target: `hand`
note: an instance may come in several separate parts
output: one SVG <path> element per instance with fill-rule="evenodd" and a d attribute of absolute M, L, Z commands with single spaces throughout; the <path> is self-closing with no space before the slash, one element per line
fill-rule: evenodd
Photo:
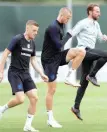
<path fill-rule="evenodd" d="M 103 36 L 103 40 L 106 41 L 107 41 L 107 35 L 104 34 Z"/>
<path fill-rule="evenodd" d="M 3 72 L 0 72 L 0 83 L 3 79 Z"/>
<path fill-rule="evenodd" d="M 41 74 L 41 78 L 46 82 L 48 82 L 49 78 L 44 74 Z"/>

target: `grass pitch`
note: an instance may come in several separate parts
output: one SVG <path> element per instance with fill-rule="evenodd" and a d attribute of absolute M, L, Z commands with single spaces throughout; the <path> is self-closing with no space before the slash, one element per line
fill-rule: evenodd
<path fill-rule="evenodd" d="M 76 93 L 77 89 L 66 85 L 63 83 L 58 83 L 57 89 L 56 93 L 54 97 L 54 107 L 53 109 L 55 118 L 63 125 L 63 128 L 59 129 L 52 128 L 47 126 L 46 122 L 47 118 L 45 107 L 45 103 L 46 85 L 45 83 L 38 83 L 37 85 L 38 89 L 38 93 L 39 99 L 37 106 L 37 112 L 34 119 L 33 124 L 35 128 L 40 130 L 40 132 L 107 132 L 107 85 L 106 83 L 102 83 L 100 88 L 94 87 L 94 86 L 90 84 L 88 88 L 81 104 L 81 113 L 84 120 L 80 121 L 74 116 L 70 110 L 70 107 L 73 106 Z M 23 132 L 23 128 L 26 118 L 28 103 L 29 103 L 27 98 L 26 97 L 25 102 L 25 103 L 21 105 L 14 108 L 10 109 L 4 113 L 2 120 L 0 120 L 0 132 Z M 10 85 L 7 83 L 1 83 L 0 86 L 0 105 L 4 104 L 12 97 Z"/>

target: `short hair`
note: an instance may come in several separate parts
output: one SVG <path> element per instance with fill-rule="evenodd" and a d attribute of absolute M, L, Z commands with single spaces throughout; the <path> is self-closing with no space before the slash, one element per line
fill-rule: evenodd
<path fill-rule="evenodd" d="M 26 26 L 29 25 L 33 25 L 39 27 L 39 24 L 34 20 L 29 20 L 26 22 Z"/>
<path fill-rule="evenodd" d="M 89 4 L 87 8 L 87 13 L 89 16 L 89 11 L 93 11 L 94 6 L 95 7 L 99 7 L 99 5 L 97 4 Z"/>
<path fill-rule="evenodd" d="M 67 7 L 62 7 L 59 12 L 59 14 L 64 14 L 67 10 L 71 15 L 71 10 Z"/>

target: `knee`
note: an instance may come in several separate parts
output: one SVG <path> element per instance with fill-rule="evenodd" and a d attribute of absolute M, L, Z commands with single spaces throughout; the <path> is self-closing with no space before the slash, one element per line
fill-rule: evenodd
<path fill-rule="evenodd" d="M 30 97 L 30 100 L 34 102 L 37 102 L 38 100 L 38 96 L 36 95 L 34 95 Z"/>
<path fill-rule="evenodd" d="M 17 97 L 17 101 L 19 105 L 20 104 L 24 103 L 25 97 L 23 96 L 19 97 Z"/>
<path fill-rule="evenodd" d="M 82 89 L 86 89 L 89 83 L 90 82 L 86 80 L 86 75 L 85 78 L 84 76 L 80 82 L 80 84 Z"/>
<path fill-rule="evenodd" d="M 89 83 L 87 80 L 84 82 L 79 84 L 81 84 L 81 87 L 80 88 L 84 91 L 87 87 Z"/>
<path fill-rule="evenodd" d="M 34 95 L 34 100 L 37 102 L 39 98 L 38 98 L 37 94 L 35 97 Z"/>
<path fill-rule="evenodd" d="M 49 87 L 48 92 L 50 95 L 54 95 L 56 91 L 56 88 L 50 88 Z"/>
<path fill-rule="evenodd" d="M 79 48 L 79 54 L 81 57 L 85 57 L 86 53 L 86 50 L 82 48 Z"/>

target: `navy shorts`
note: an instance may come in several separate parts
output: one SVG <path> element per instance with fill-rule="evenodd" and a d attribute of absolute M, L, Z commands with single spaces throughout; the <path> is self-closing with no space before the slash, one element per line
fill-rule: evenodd
<path fill-rule="evenodd" d="M 31 90 L 31 89 L 35 89 L 36 87 L 36 86 L 30 75 L 31 74 L 27 71 L 17 70 L 13 69 L 9 69 L 8 74 L 8 79 L 10 83 L 12 90 L 13 95 L 16 95 L 14 94 L 21 91 L 25 91 L 23 92 L 25 93 Z"/>
<path fill-rule="evenodd" d="M 51 62 L 48 62 L 42 61 L 42 65 L 44 70 L 44 73 L 48 76 L 49 80 L 49 82 L 53 82 L 57 77 L 57 74 L 59 66 L 62 66 L 68 64 L 68 62 L 66 62 L 66 56 L 69 50 L 69 49 L 62 51 L 57 54 L 53 57 Z"/>

